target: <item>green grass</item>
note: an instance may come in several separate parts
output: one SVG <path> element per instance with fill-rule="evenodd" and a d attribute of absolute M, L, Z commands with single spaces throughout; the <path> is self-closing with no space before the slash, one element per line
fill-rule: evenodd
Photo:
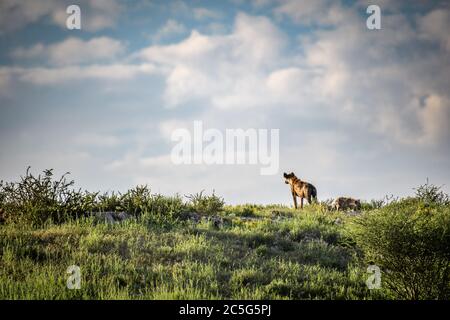
<path fill-rule="evenodd" d="M 365 285 L 366 273 L 356 264 L 354 248 L 345 244 L 344 229 L 347 223 L 339 224 L 333 223 L 338 216 L 345 221 L 352 219 L 342 214 L 317 214 L 314 207 L 300 212 L 285 208 L 262 207 L 258 206 L 254 215 L 259 219 L 243 219 L 239 216 L 230 218 L 230 223 L 218 228 L 206 220 L 196 224 L 189 221 L 181 222 L 169 228 L 163 228 L 147 222 L 144 218 L 131 220 L 112 225 L 97 223 L 88 218 L 69 221 L 61 224 L 49 224 L 39 227 L 27 227 L 22 224 L 8 224 L 0 227 L 0 299 L 368 299 L 384 297 L 381 291 L 369 291 Z M 69 275 L 65 272 L 70 265 L 78 265 L 81 269 L 81 290 L 70 290 L 65 287 Z"/>
<path fill-rule="evenodd" d="M 393 299 L 450 299 L 450 198 L 438 188 L 428 183 L 417 188 L 415 197 L 401 199 L 391 198 L 363 203 L 363 212 L 358 216 L 330 210 L 329 201 L 318 203 L 296 210 L 280 205 L 259 205 L 253 204 L 230 206 L 214 193 L 207 195 L 202 192 L 187 197 L 187 201 L 178 195 L 171 197 L 151 193 L 147 186 L 139 186 L 124 193 L 102 194 L 72 190 L 74 181 L 54 180 L 51 169 L 36 177 L 28 170 L 19 182 L 0 183 L 0 299 Z M 110 225 L 94 216 L 105 211 L 126 211 L 131 218 Z M 370 275 L 366 272 L 368 265 L 379 266 L 382 275 L 381 288 L 369 290 L 366 283 Z M 81 269 L 81 289 L 67 289 L 68 268 L 74 265 Z"/>

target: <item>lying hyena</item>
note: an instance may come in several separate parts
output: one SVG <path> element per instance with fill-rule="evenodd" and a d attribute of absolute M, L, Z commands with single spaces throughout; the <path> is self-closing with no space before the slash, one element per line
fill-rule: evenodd
<path fill-rule="evenodd" d="M 301 180 L 297 178 L 293 172 L 288 174 L 284 172 L 285 183 L 290 185 L 294 203 L 295 208 L 297 209 L 297 197 L 300 197 L 300 208 L 303 208 L 303 200 L 305 197 L 310 205 L 313 199 L 317 202 L 317 191 L 315 187 L 311 184 L 307 182 Z"/>
<path fill-rule="evenodd" d="M 361 205 L 360 200 L 347 197 L 339 197 L 334 200 L 332 204 L 332 208 L 336 210 L 342 210 L 344 211 L 350 209 L 354 211 L 356 210 L 360 210 L 361 209 Z"/>

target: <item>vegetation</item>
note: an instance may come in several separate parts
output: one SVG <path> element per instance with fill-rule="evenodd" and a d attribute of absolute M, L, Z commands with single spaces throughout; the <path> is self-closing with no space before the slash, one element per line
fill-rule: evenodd
<path fill-rule="evenodd" d="M 383 272 L 384 283 L 389 289 L 393 297 L 400 299 L 450 299 L 450 208 L 448 198 L 439 188 L 428 183 L 416 189 L 416 197 L 394 202 L 380 209 L 367 212 L 355 221 L 356 225 L 355 239 L 359 247 L 363 249 L 366 261 L 380 267 Z"/>
<path fill-rule="evenodd" d="M 415 197 L 363 204 L 361 215 L 351 215 L 341 212 L 330 211 L 327 202 L 314 204 L 301 211 L 278 205 L 251 205 L 225 206 L 223 199 L 214 194 L 206 195 L 202 192 L 183 198 L 179 196 L 169 197 L 152 193 L 147 186 L 139 186 L 125 193 L 99 194 L 73 189 L 73 181 L 66 181 L 66 175 L 54 181 L 52 170 L 46 170 L 42 175 L 34 176 L 28 171 L 17 183 L 0 183 L 0 213 L 3 220 L 0 226 L 0 299 L 393 299 L 449 299 L 450 208 L 447 196 L 437 187 L 428 184 L 417 188 Z M 369 290 L 366 285 L 368 264 L 378 265 L 382 272 L 381 288 Z M 67 267 L 79 265 L 81 273 L 81 289 L 67 289 Z M 127 212 L 131 218 L 110 224 L 96 218 L 96 213 L 109 211 Z"/>

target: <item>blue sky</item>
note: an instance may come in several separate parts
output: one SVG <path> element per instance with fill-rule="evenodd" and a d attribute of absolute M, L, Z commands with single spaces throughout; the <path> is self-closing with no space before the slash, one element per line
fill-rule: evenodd
<path fill-rule="evenodd" d="M 319 199 L 346 195 L 364 199 L 381 198 L 387 194 L 408 195 L 427 179 L 449 191 L 450 119 L 450 7 L 446 1 L 330 1 L 281 0 L 179 1 L 113 1 L 4 0 L 0 5 L 0 180 L 16 180 L 29 164 L 35 172 L 52 167 L 58 173 L 71 172 L 79 187 L 91 190 L 125 190 L 137 184 L 148 184 L 154 192 L 187 194 L 204 190 L 222 195 L 228 203 L 291 203 L 289 191 L 282 179 L 282 171 L 292 171 L 318 188 Z M 194 120 L 202 120 L 205 127 L 220 129 L 251 128 L 280 129 L 280 169 L 277 175 L 261 176 L 257 165 L 173 165 L 170 159 L 171 133 L 178 128 L 192 128 Z M 382 30 L 373 31 L 366 29 L 366 9 L 369 4 L 378 4 L 382 11 Z M 81 7 L 82 30 L 67 30 L 65 9 L 71 3 Z"/>

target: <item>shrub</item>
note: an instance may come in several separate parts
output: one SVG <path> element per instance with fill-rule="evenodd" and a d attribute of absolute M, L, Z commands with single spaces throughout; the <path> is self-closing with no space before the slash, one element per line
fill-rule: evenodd
<path fill-rule="evenodd" d="M 214 192 L 209 196 L 203 194 L 203 190 L 199 193 L 193 194 L 186 196 L 189 200 L 189 205 L 191 209 L 199 213 L 211 215 L 209 214 L 216 214 L 222 211 L 224 206 L 224 202 L 223 198 L 216 196 Z"/>
<path fill-rule="evenodd" d="M 409 198 L 389 204 L 380 209 L 368 212 L 355 221 L 353 233 L 358 246 L 362 249 L 366 263 L 378 265 L 382 272 L 382 283 L 397 299 L 450 299 L 450 205 L 442 203 L 441 198 L 428 197 L 428 192 L 426 197 Z M 440 191 L 432 187 L 433 192 Z"/>
<path fill-rule="evenodd" d="M 364 200 L 361 204 L 362 210 L 368 210 L 379 209 L 385 206 L 395 202 L 399 200 L 399 198 L 392 195 L 388 196 L 385 196 L 384 198 L 376 200 L 377 199 L 373 199 L 368 202 L 364 202 Z"/>
<path fill-rule="evenodd" d="M 325 199 L 319 202 L 320 206 L 327 209 L 328 210 L 333 210 L 333 206 L 332 206 L 334 199 L 328 198 L 329 199 Z"/>
<path fill-rule="evenodd" d="M 430 204 L 450 205 L 450 200 L 449 195 L 442 191 L 440 187 L 434 185 L 429 183 L 427 178 L 427 182 L 415 189 L 416 193 L 416 197 L 425 203 Z"/>
<path fill-rule="evenodd" d="M 96 207 L 96 211 L 104 212 L 107 211 L 123 211 L 137 218 L 141 218 L 144 223 L 166 227 L 177 223 L 182 214 L 189 209 L 180 196 L 169 197 L 158 194 L 152 194 L 148 186 L 138 186 L 129 190 L 123 194 L 112 192 L 111 194 L 105 193 L 98 197 L 98 203 Z"/>
<path fill-rule="evenodd" d="M 135 216 L 145 212 L 149 211 L 155 196 L 151 194 L 151 189 L 146 185 L 141 186 L 137 186 L 129 190 L 123 194 L 119 192 L 104 193 L 98 196 L 98 202 L 96 206 L 96 210 L 101 212 L 112 211 L 124 211 Z"/>
<path fill-rule="evenodd" d="M 183 212 L 187 210 L 187 206 L 179 196 L 167 197 L 157 194 L 151 194 L 149 186 L 138 186 L 129 190 L 123 194 L 114 192 L 101 194 L 73 189 L 74 181 L 69 181 L 65 178 L 69 173 L 64 174 L 59 180 L 53 179 L 53 169 L 44 170 L 42 175 L 34 176 L 29 168 L 19 182 L 0 183 L 0 220 L 4 219 L 8 222 L 23 223 L 34 225 L 41 225 L 48 221 L 59 223 L 95 212 L 118 211 L 124 211 L 137 217 L 144 214 L 147 221 L 156 222 L 165 224 L 175 222 Z M 211 202 L 211 197 L 206 197 L 207 203 Z M 216 208 L 210 203 L 208 208 Z"/>
<path fill-rule="evenodd" d="M 72 188 L 74 181 L 67 181 L 66 177 L 69 173 L 64 174 L 57 180 L 53 179 L 53 169 L 44 170 L 42 175 L 34 176 L 30 171 L 28 166 L 25 176 L 22 176 L 19 182 L 0 183 L 0 202 L 6 221 L 25 222 L 33 224 L 38 224 L 50 220 L 57 222 L 63 221 L 69 217 L 73 217 L 80 213 L 92 208 L 95 194 L 73 190 Z"/>
<path fill-rule="evenodd" d="M 127 191 L 120 199 L 122 204 L 123 210 L 127 212 L 135 215 L 139 214 L 148 209 L 149 205 L 153 200 L 150 188 L 145 185 L 143 186 L 138 186 L 134 188 Z"/>
<path fill-rule="evenodd" d="M 184 212 L 188 211 L 187 205 L 183 201 L 181 197 L 177 195 L 173 197 L 169 197 L 158 194 L 153 194 L 148 200 L 145 205 L 141 206 L 141 213 L 145 220 L 149 223 L 153 224 L 157 224 L 164 227 L 172 226 L 176 224 L 182 216 Z"/>

